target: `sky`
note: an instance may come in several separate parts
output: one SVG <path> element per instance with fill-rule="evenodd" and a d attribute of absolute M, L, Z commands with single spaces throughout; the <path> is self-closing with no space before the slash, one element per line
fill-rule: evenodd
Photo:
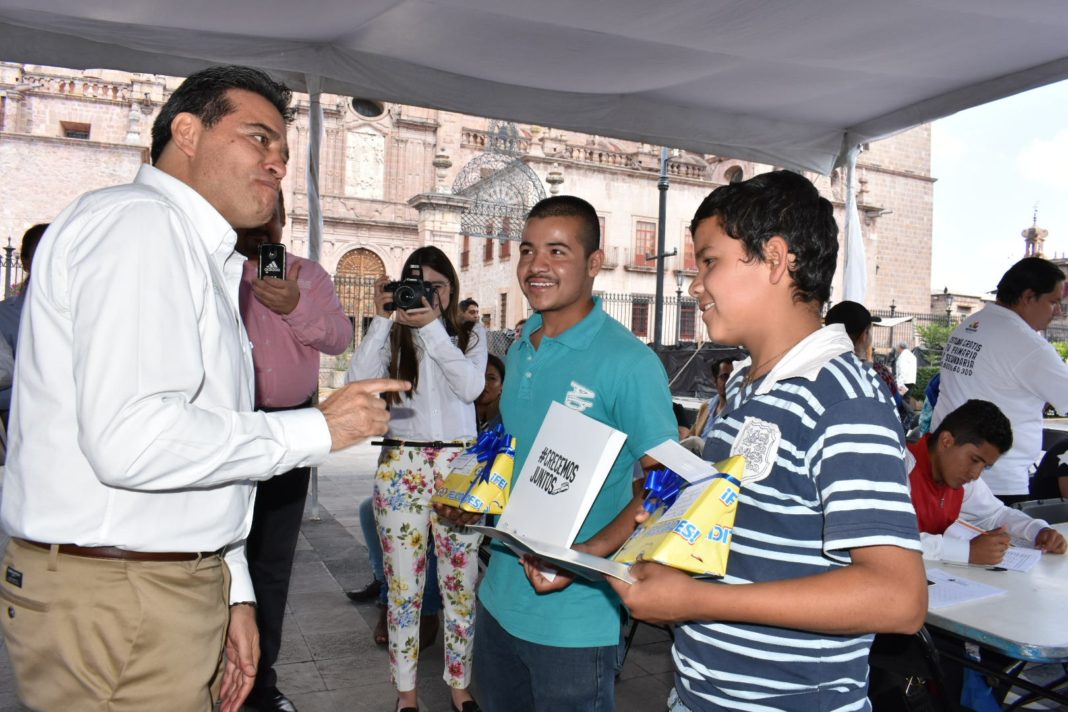
<path fill-rule="evenodd" d="M 1046 257 L 1068 254 L 1068 80 L 964 111 L 933 123 L 931 172 L 935 179 L 931 291 L 940 293 L 945 286 L 954 293 L 979 294 L 994 289 L 1002 273 L 1023 255 L 1024 242 L 1020 232 L 1031 225 L 1036 203 L 1038 226 L 1049 230 L 1045 245 Z"/>

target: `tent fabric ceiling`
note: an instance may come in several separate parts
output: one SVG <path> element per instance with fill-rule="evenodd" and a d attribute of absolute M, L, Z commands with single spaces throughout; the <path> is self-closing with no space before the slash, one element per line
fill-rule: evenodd
<path fill-rule="evenodd" d="M 826 173 L 843 161 L 848 148 L 959 110 L 1068 77 L 1068 6 L 1060 0 L 900 0 L 660 0 L 386 0 L 287 2 L 277 0 L 0 0 L 0 60 L 181 75 L 217 62 L 260 65 L 296 89 L 306 89 L 306 76 L 320 76 L 323 91 L 415 104 L 635 140 Z"/>

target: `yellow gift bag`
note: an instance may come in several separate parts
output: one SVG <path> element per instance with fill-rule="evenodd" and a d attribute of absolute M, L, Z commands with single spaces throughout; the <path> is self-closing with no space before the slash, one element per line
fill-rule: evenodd
<path fill-rule="evenodd" d="M 639 559 L 655 561 L 693 574 L 723 576 L 726 570 L 739 493 L 745 462 L 743 456 L 734 456 L 716 464 L 717 474 L 690 484 L 670 470 L 658 470 L 650 473 L 646 483 L 649 494 L 646 499 L 646 507 L 652 514 L 631 536 L 612 558 L 622 563 L 636 563 Z"/>
<path fill-rule="evenodd" d="M 501 424 L 494 428 L 483 432 L 476 444 L 454 459 L 448 476 L 432 497 L 431 501 L 471 512 L 487 514 L 501 514 L 507 502 L 514 470 L 515 438 L 505 432 Z"/>

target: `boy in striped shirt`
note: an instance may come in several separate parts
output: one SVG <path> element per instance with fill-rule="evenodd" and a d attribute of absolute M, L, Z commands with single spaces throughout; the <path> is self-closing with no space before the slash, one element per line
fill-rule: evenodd
<path fill-rule="evenodd" d="M 728 411 L 708 438 L 703 456 L 711 462 L 742 453 L 747 460 L 726 575 L 720 580 L 701 580 L 655 563 L 634 565 L 635 584 L 614 584 L 633 615 L 644 620 L 679 623 L 674 650 L 675 686 L 668 704 L 673 712 L 720 710 L 752 712 L 867 710 L 867 657 L 874 632 L 913 633 L 921 627 L 926 611 L 926 586 L 916 523 L 906 483 L 903 433 L 876 375 L 854 356 L 852 343 L 841 324 L 821 327 L 821 307 L 828 298 L 837 255 L 837 231 L 832 207 L 803 176 L 782 170 L 716 189 L 700 205 L 691 224 L 699 272 L 690 288 L 713 341 L 746 347 L 752 358 L 733 373 L 727 389 Z"/>

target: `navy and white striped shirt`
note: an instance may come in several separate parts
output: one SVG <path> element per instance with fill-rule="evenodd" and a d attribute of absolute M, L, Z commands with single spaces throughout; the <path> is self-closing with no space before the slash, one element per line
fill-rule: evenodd
<path fill-rule="evenodd" d="M 747 457 L 746 479 L 741 489 L 726 577 L 708 586 L 801 578 L 849 565 L 851 548 L 886 544 L 919 551 L 917 526 L 906 483 L 903 434 L 878 377 L 855 357 L 839 326 L 821 329 L 800 342 L 767 377 L 743 388 L 747 368 L 736 371 L 727 390 L 730 408 L 706 442 L 705 459 L 714 462 L 740 452 Z M 867 699 L 867 661 L 872 635 L 832 635 L 741 623 L 693 622 L 679 626 L 673 653 L 676 666 L 676 688 L 683 703 L 692 710 L 827 712 L 870 709 Z"/>

